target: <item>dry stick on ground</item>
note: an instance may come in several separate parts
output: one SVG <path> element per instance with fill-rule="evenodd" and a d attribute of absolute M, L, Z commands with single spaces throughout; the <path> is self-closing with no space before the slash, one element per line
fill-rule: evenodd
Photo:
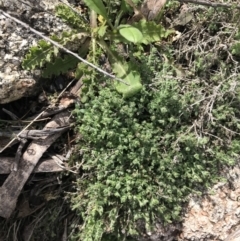
<path fill-rule="evenodd" d="M 14 144 L 17 142 L 18 142 L 18 138 L 20 138 L 20 137 L 24 131 L 26 131 L 33 123 L 41 118 L 43 117 L 41 116 L 46 116 L 45 114 L 52 109 L 53 106 L 51 105 L 49 106 L 45 109 L 45 110 L 33 117 L 32 121 L 17 134 L 13 137 L 11 141 L 9 141 L 6 145 L 1 148 L 1 144 L 0 146 L 1 150 L 0 148 L 0 153 L 4 151 L 5 149 Z M 72 85 L 73 79 L 67 86 L 58 96 L 56 101 L 59 100 L 59 99 L 70 85 L 71 83 Z M 55 106 L 54 106 L 55 108 L 57 107 Z M 0 135 L 1 137 L 1 132 Z"/>
<path fill-rule="evenodd" d="M 24 139 L 20 139 L 20 143 L 17 150 L 14 160 L 13 164 L 12 162 L 11 170 L 13 171 L 17 171 L 20 159 L 22 154 L 22 150 L 24 146 L 27 142 L 27 139 L 23 138 Z"/>
<path fill-rule="evenodd" d="M 57 172 L 61 172 L 65 170 L 69 167 L 68 166 L 64 166 L 64 168 L 57 164 L 55 160 L 51 158 L 47 158 L 49 159 L 40 159 L 40 160 L 35 168 L 34 167 L 33 173 L 40 173 Z M 14 157 L 1 157 L 0 166 L 0 174 L 7 174 L 11 173 L 11 168 L 12 164 L 14 161 Z"/>
<path fill-rule="evenodd" d="M 17 172 L 11 172 L 4 183 L 0 189 L 0 216 L 5 218 L 9 218 L 14 210 L 16 206 L 17 200 L 24 185 L 43 154 L 48 148 L 57 138 L 61 136 L 62 132 L 58 132 L 53 134 L 52 134 L 47 137 L 43 140 L 35 140 L 29 145 L 27 149 L 23 155 L 19 164 L 19 168 Z M 59 128 L 67 126 L 69 125 L 69 112 L 65 110 L 65 112 L 57 114 L 45 127 L 44 129 Z M 65 127 L 63 130 L 63 132 L 66 131 Z"/>
<path fill-rule="evenodd" d="M 229 8 L 233 8 L 240 9 L 240 5 L 233 4 L 221 3 L 208 1 L 198 0 L 176 0 L 183 3 L 191 3 L 199 5 L 207 6 L 216 8 L 218 7 Z"/>
<path fill-rule="evenodd" d="M 43 34 L 36 30 L 32 28 L 28 25 L 20 20 L 10 15 L 2 10 L 0 10 L 0 13 L 4 16 L 10 19 L 24 27 L 28 29 L 35 34 L 39 36 L 65 52 L 72 55 L 73 56 L 78 59 L 82 62 L 98 71 L 99 72 L 111 78 L 116 80 L 129 86 L 129 84 L 120 78 L 116 77 L 116 76 L 109 73 L 101 69 L 93 64 L 82 58 L 77 54 L 69 50 L 60 44 L 45 36 Z"/>

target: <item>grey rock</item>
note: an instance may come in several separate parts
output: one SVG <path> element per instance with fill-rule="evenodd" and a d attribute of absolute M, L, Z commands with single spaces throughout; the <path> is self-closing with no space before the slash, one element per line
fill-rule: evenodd
<path fill-rule="evenodd" d="M 209 241 L 215 240 L 222 241 L 233 240 L 228 238 L 229 235 L 234 232 L 237 231 L 239 235 L 237 240 L 240 240 L 240 235 L 239 231 L 240 225 L 240 208 L 239 204 L 240 190 L 240 172 L 239 163 L 233 167 L 227 168 L 226 166 L 223 174 L 226 178 L 228 182 L 220 182 L 215 185 L 202 197 L 195 198 L 191 198 L 188 206 L 188 210 L 185 215 L 183 222 L 183 227 L 182 232 L 178 240 L 181 241 L 193 240 L 200 241 L 200 240 Z"/>
<path fill-rule="evenodd" d="M 40 38 L 25 28 L 8 19 L 0 13 L 0 104 L 7 103 L 21 98 L 22 97 L 36 94 L 39 87 L 41 74 L 40 70 L 29 71 L 25 70 L 21 67 L 21 62 L 31 46 L 36 45 L 39 39 Z M 54 33 L 56 34 L 64 30 L 70 29 L 69 27 L 54 15 L 53 11 L 55 6 L 61 2 L 58 0 L 44 0 L 40 1 L 30 0 L 24 0 L 20 1 L 16 0 L 0 0 L 0 9 L 17 18 L 26 23 L 33 28 L 43 33 L 48 36 Z"/>

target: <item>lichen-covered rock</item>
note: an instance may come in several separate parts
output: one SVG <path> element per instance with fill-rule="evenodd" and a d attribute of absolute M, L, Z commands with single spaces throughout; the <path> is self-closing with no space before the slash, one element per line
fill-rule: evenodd
<path fill-rule="evenodd" d="M 226 178 L 227 182 L 220 182 L 215 185 L 201 197 L 199 196 L 190 196 L 188 204 L 184 208 L 182 218 L 182 222 L 170 224 L 165 226 L 158 222 L 157 221 L 153 232 L 149 233 L 146 232 L 144 224 L 138 225 L 141 235 L 137 240 L 140 241 L 213 241 L 240 241 L 240 167 L 238 162 L 234 167 L 225 167 L 222 174 Z"/>
<path fill-rule="evenodd" d="M 7 18 L 0 13 L 0 104 L 7 103 L 18 99 L 24 96 L 27 96 L 35 94 L 39 86 L 40 78 L 40 71 L 27 71 L 22 69 L 21 62 L 30 47 L 36 44 L 39 39 L 40 38 L 25 28 Z M 0 9 L 28 24 L 35 29 L 47 35 L 60 32 L 64 29 L 68 29 L 67 25 L 63 23 L 60 19 L 54 16 L 53 11 L 55 6 L 61 2 L 58 0 L 45 0 L 41 1 L 29 0 L 20 1 L 16 0 L 0 0 Z"/>
<path fill-rule="evenodd" d="M 208 241 L 216 240 L 221 241 L 232 241 L 236 239 L 229 239 L 228 236 L 232 233 L 236 231 L 240 228 L 240 169 L 238 164 L 233 168 L 229 168 L 226 172 L 228 183 L 222 183 L 220 182 L 213 187 L 203 198 L 192 198 L 188 206 L 188 211 L 184 217 L 183 226 L 182 232 L 178 240 L 185 241 L 201 241 L 199 240 Z M 235 240 L 240 240 L 240 231 L 239 234 L 238 239 Z"/>

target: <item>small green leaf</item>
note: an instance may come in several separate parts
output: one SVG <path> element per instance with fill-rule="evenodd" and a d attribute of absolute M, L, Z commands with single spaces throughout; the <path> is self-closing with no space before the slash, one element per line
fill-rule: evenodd
<path fill-rule="evenodd" d="M 142 33 L 137 28 L 133 27 L 130 25 L 120 25 L 119 27 L 119 31 L 120 35 L 129 41 L 135 43 L 140 43 L 142 41 L 143 37 Z"/>
<path fill-rule="evenodd" d="M 113 71 L 117 76 L 118 77 L 124 80 L 128 85 L 125 84 L 120 82 L 116 82 L 115 87 L 116 85 L 116 90 L 123 95 L 124 98 L 128 98 L 134 95 L 139 92 L 142 88 L 142 86 L 139 73 L 136 71 L 132 70 L 128 64 L 126 63 L 122 63 L 119 61 L 113 64 Z"/>
<path fill-rule="evenodd" d="M 106 19 L 108 19 L 108 17 L 106 9 L 102 1 L 100 0 L 84 0 L 84 2 L 90 9 L 95 11 L 97 13 L 102 16 Z"/>
<path fill-rule="evenodd" d="M 107 26 L 103 25 L 101 25 L 97 30 L 97 32 L 99 36 L 99 37 L 103 37 L 104 36 L 106 32 Z"/>

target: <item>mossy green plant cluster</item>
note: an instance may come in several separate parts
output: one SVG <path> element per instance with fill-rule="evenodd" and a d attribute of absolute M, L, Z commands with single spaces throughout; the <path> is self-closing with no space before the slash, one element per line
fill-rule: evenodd
<path fill-rule="evenodd" d="M 155 221 L 160 220 L 165 224 L 181 218 L 181 212 L 184 202 L 188 200 L 189 194 L 199 194 L 218 180 L 223 165 L 232 165 L 239 158 L 240 144 L 240 114 L 239 109 L 240 103 L 239 74 L 233 63 L 227 64 L 226 55 L 221 52 L 212 51 L 204 52 L 198 49 L 192 50 L 192 63 L 183 53 L 179 55 L 169 42 L 165 48 L 161 44 L 155 50 L 151 44 L 169 38 L 173 32 L 156 23 L 143 20 L 130 25 L 118 22 L 127 11 L 123 3 L 118 11 L 112 1 L 85 1 L 90 10 L 97 12 L 103 19 L 95 26 L 87 26 L 78 16 L 65 6 L 60 4 L 55 12 L 68 22 L 73 29 L 72 33 L 63 33 L 60 37 L 52 36 L 54 40 L 65 46 L 79 39 L 82 44 L 78 51 L 79 55 L 95 62 L 102 53 L 106 54 L 113 73 L 131 86 L 116 82 L 112 84 L 107 79 L 70 57 L 62 58 L 57 50 L 41 40 L 38 47 L 32 49 L 22 65 L 29 68 L 44 67 L 48 77 L 61 72 L 51 72 L 55 69 L 67 72 L 74 67 L 77 78 L 83 77 L 82 102 L 75 110 L 76 122 L 76 130 L 81 137 L 76 146 L 75 159 L 83 163 L 80 176 L 76 177 L 76 191 L 70 195 L 72 206 L 83 223 L 77 223 L 78 228 L 71 235 L 72 240 L 94 241 L 107 240 L 124 240 L 139 234 L 137 220 L 143 220 L 147 230 L 151 230 Z M 119 42 L 128 47 L 128 59 L 124 57 L 116 51 Z M 237 58 L 240 54 L 236 34 L 236 41 L 231 47 L 231 54 Z M 209 28 L 209 33 L 215 35 L 219 29 L 217 24 L 212 24 Z M 180 68 L 187 66 L 187 70 L 185 74 Z M 65 68 L 58 68 L 63 64 Z M 232 71 L 237 73 L 231 75 Z"/>
<path fill-rule="evenodd" d="M 197 81 L 182 83 L 173 78 L 166 80 L 161 77 L 166 68 L 163 64 L 155 65 L 156 56 L 152 53 L 148 62 L 141 64 L 142 74 L 145 78 L 145 83 L 140 93 L 126 100 L 110 85 L 100 89 L 96 93 L 90 92 L 88 101 L 78 106 L 75 111 L 77 130 L 80 134 L 79 148 L 83 162 L 82 177 L 77 179 L 76 185 L 77 189 L 71 200 L 74 208 L 84 221 L 80 234 L 80 240 L 89 241 L 101 240 L 103 234 L 116 234 L 116 240 L 122 240 L 129 235 L 137 235 L 136 221 L 140 219 L 145 220 L 147 229 L 151 229 L 151 225 L 157 218 L 166 223 L 179 219 L 182 205 L 190 193 L 199 193 L 214 182 L 218 180 L 221 164 L 233 164 L 238 156 L 240 149 L 238 133 L 240 128 L 238 121 L 240 116 L 239 107 L 240 101 L 239 88 L 232 90 L 229 85 L 232 80 L 221 83 L 215 83 L 218 88 L 218 93 L 214 87 L 204 99 L 200 90 L 205 84 Z M 170 66 L 167 73 L 171 73 Z M 210 92 L 214 90 L 215 96 Z"/>

